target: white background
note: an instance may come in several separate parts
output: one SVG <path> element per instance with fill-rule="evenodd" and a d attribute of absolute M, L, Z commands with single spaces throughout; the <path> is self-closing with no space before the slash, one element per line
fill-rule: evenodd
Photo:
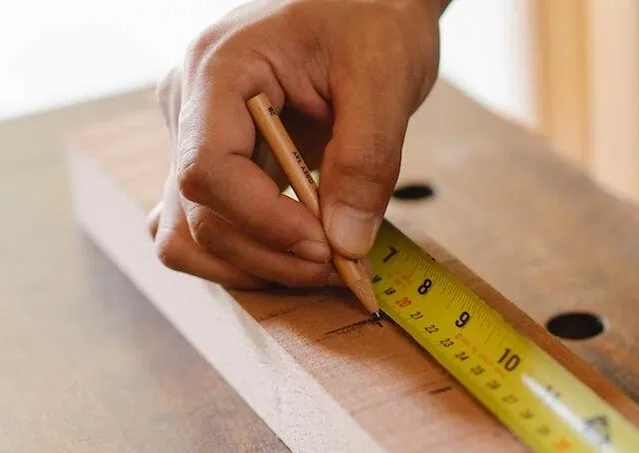
<path fill-rule="evenodd" d="M 196 33 L 242 1 L 232 0 L 0 0 L 0 119 L 23 115 L 76 102 L 134 89 L 151 84 L 172 64 L 177 61 L 185 45 Z M 531 125 L 536 123 L 533 89 L 531 39 L 528 14 L 531 0 L 454 0 L 442 22 L 442 75 L 489 107 L 515 120 Z"/>

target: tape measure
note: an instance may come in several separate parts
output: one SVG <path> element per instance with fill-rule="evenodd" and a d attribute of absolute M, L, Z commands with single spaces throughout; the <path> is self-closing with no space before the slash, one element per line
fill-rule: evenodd
<path fill-rule="evenodd" d="M 389 222 L 384 219 L 369 255 L 373 268 L 372 284 L 381 310 L 428 352 L 498 419 L 515 435 L 535 452 L 570 453 L 603 452 L 608 453 L 639 452 L 639 430 L 617 411 L 531 340 L 518 332 L 498 313 L 460 281 L 446 268 Z M 292 188 L 288 187 L 282 193 L 298 201 Z M 315 170 L 311 175 L 319 184 L 320 174 Z"/>
<path fill-rule="evenodd" d="M 384 220 L 370 255 L 374 273 L 372 281 L 381 309 L 455 377 L 461 384 L 511 431 L 534 451 L 549 452 L 639 452 L 639 430 L 533 342 L 515 330 L 500 315 L 462 283 L 447 269 L 390 223 Z"/>

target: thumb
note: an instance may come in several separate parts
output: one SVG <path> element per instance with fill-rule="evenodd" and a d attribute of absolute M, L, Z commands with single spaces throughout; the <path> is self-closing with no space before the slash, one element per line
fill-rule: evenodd
<path fill-rule="evenodd" d="M 339 96 L 333 99 L 334 111 L 333 136 L 326 149 L 321 169 L 320 196 L 322 218 L 328 239 L 336 250 L 346 256 L 358 258 L 367 254 L 373 243 L 398 177 L 401 160 L 401 151 L 410 111 L 405 105 L 390 96 L 362 89 L 353 89 L 345 96 Z"/>

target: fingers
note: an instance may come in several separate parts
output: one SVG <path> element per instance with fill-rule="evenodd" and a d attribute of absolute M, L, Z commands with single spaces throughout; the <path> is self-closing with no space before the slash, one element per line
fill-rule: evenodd
<path fill-rule="evenodd" d="M 217 81 L 212 84 L 190 87 L 180 112 L 176 168 L 179 188 L 184 198 L 207 207 L 237 229 L 256 241 L 281 251 L 290 251 L 305 259 L 325 263 L 330 260 L 330 250 L 320 222 L 306 207 L 282 195 L 276 183 L 251 158 L 255 144 L 255 127 L 245 102 L 254 94 L 261 91 L 270 92 L 276 109 L 282 109 L 283 95 L 267 65 L 254 61 L 249 72 L 244 66 L 241 73 L 236 67 L 242 63 L 230 57 L 225 59 L 221 58 L 208 66 L 208 78 Z M 306 241 L 313 241 L 314 247 L 305 246 Z"/>
<path fill-rule="evenodd" d="M 402 144 L 408 118 L 407 109 L 389 96 L 385 96 L 382 91 L 369 89 L 353 90 L 343 89 L 335 99 L 335 121 L 332 140 L 327 147 L 322 165 L 322 182 L 320 188 L 320 198 L 324 224 L 330 243 L 342 254 L 356 258 L 364 256 L 370 250 L 397 180 L 400 166 Z"/>
<path fill-rule="evenodd" d="M 157 228 L 155 230 L 154 240 L 156 252 L 159 258 L 164 265 L 174 270 L 190 274 L 206 280 L 218 283 L 228 288 L 247 289 L 256 289 L 266 287 L 268 282 L 239 269 L 231 264 L 225 261 L 207 253 L 195 243 L 190 233 L 180 202 L 178 193 L 174 183 L 170 182 L 175 178 L 169 174 L 164 195 L 164 202 L 151 212 L 160 216 L 148 216 L 152 219 L 158 218 Z"/>
<path fill-rule="evenodd" d="M 148 216 L 150 233 L 154 238 L 157 256 L 169 268 L 215 282 L 229 288 L 246 289 L 262 288 L 273 282 L 290 287 L 327 286 L 345 286 L 332 265 L 311 263 L 292 256 L 269 249 L 249 239 L 237 232 L 229 225 L 206 208 L 187 201 L 189 223 L 183 211 L 175 184 L 167 180 L 163 203 L 158 203 Z M 190 225 L 194 225 L 194 231 L 190 231 Z"/>
<path fill-rule="evenodd" d="M 211 178 L 211 183 L 205 186 L 205 196 L 197 201 L 208 201 L 215 210 L 179 196 L 173 175 L 167 179 L 164 204 L 155 207 L 148 219 L 150 232 L 155 238 L 159 256 L 167 266 L 227 285 L 246 287 L 258 287 L 267 281 L 280 283 L 287 286 L 306 286 L 343 285 L 330 263 L 330 253 L 318 219 L 311 218 L 314 227 L 320 228 L 319 241 L 311 240 L 295 241 L 295 237 L 286 237 L 279 226 L 287 221 L 299 229 L 298 221 L 309 215 L 308 211 L 297 214 L 301 205 L 281 195 L 278 187 L 249 158 L 253 144 L 237 133 L 231 122 L 224 123 L 225 114 L 213 122 L 213 128 L 196 129 L 203 123 L 208 126 L 208 111 L 200 108 L 210 106 L 200 102 L 182 107 L 182 84 L 179 72 L 174 70 L 167 75 L 158 86 L 158 95 L 171 140 L 177 150 L 174 159 L 174 168 L 184 164 L 183 143 L 195 143 L 202 137 L 208 141 L 211 137 L 220 136 L 222 145 L 227 139 L 230 152 L 221 158 L 204 154 L 198 158 L 200 162 L 211 162 L 220 168 L 219 176 Z M 277 243 L 294 254 L 278 251 L 256 241 L 244 233 L 262 229 L 262 223 L 249 223 L 252 218 L 261 219 L 281 237 Z M 271 203 L 284 205 L 284 209 L 292 208 L 294 214 L 278 212 L 282 210 Z M 325 263 L 317 264 L 297 258 L 295 254 Z M 236 96 L 238 110 L 245 110 L 241 96 Z M 228 222 L 229 217 L 239 223 L 240 228 Z M 249 116 L 247 128 L 254 128 Z M 245 148 L 244 154 L 232 150 Z M 243 222 L 243 215 L 249 218 L 249 222 Z M 225 169 L 226 162 L 230 162 L 229 170 Z M 251 181 L 248 187 L 243 180 Z M 231 120 L 239 115 L 230 115 Z M 241 197 L 243 187 L 245 195 Z"/>
<path fill-rule="evenodd" d="M 269 283 L 254 277 L 221 260 L 211 257 L 198 248 L 188 235 L 175 235 L 157 238 L 156 247 L 158 256 L 165 266 L 177 271 L 182 272 L 213 282 L 230 289 L 260 289 L 266 287 Z"/>
<path fill-rule="evenodd" d="M 240 269 L 245 269 L 259 278 L 291 287 L 324 286 L 336 277 L 336 272 L 331 264 L 323 264 L 307 261 L 299 258 L 294 255 L 275 250 L 255 241 L 239 232 L 223 219 L 219 217 L 207 208 L 193 203 L 187 202 L 186 216 L 191 227 L 191 234 L 199 246 L 211 255 L 224 260 Z M 308 243 L 305 247 L 316 247 L 316 244 Z"/>

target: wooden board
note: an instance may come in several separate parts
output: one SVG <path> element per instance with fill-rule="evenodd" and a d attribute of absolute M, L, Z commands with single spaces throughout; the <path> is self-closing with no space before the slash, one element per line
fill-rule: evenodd
<path fill-rule="evenodd" d="M 158 111 L 142 111 L 77 134 L 69 154 L 77 218 L 87 231 L 198 351 L 206 358 L 293 451 L 524 451 L 524 447 L 485 411 L 438 365 L 397 328 L 387 323 L 347 328 L 365 317 L 357 303 L 343 291 L 226 292 L 220 287 L 164 268 L 156 258 L 143 218 L 158 199 L 168 165 L 167 138 Z M 634 422 L 639 423 L 638 391 L 635 332 L 637 327 L 635 277 L 639 268 L 639 244 L 635 239 L 638 219 L 628 207 L 598 190 L 591 182 L 548 151 L 542 141 L 496 118 L 441 81 L 412 121 L 406 143 L 401 182 L 432 181 L 437 193 L 433 200 L 423 204 L 394 201 L 386 216 L 446 265 L 503 314 Z M 604 317 L 609 330 L 595 339 L 563 345 L 538 325 L 561 310 L 590 309 Z"/>

